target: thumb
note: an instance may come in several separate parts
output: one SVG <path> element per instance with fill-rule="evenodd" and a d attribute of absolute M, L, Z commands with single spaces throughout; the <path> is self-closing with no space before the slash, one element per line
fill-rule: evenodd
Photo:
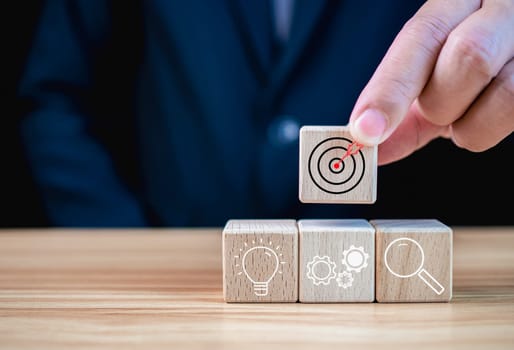
<path fill-rule="evenodd" d="M 356 141 L 368 146 L 378 145 L 388 138 L 400 124 L 407 114 L 411 105 L 420 94 L 431 74 L 441 48 L 451 31 L 464 19 L 476 10 L 479 5 L 478 1 L 446 1 L 437 0 L 426 2 L 414 16 L 404 26 L 397 36 L 358 99 L 350 117 L 349 126 L 352 135 Z"/>

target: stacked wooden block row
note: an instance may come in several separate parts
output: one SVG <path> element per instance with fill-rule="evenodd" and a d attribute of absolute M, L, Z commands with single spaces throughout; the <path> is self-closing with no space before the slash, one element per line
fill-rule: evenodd
<path fill-rule="evenodd" d="M 307 303 L 382 302 L 448 302 L 452 296 L 452 229 L 435 219 L 404 220 L 381 220 L 345 219 L 339 220 L 229 220 L 223 231 L 223 275 L 224 297 L 226 302 L 300 302 Z"/>

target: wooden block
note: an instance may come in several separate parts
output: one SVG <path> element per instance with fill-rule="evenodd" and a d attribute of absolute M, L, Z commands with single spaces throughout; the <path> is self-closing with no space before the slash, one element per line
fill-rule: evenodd
<path fill-rule="evenodd" d="M 376 233 L 376 298 L 378 302 L 446 302 L 451 300 L 452 294 L 452 241 L 453 233 L 451 228 L 434 219 L 400 220 L 371 220 L 370 223 L 375 227 Z"/>
<path fill-rule="evenodd" d="M 302 220 L 298 221 L 300 245 L 300 274 L 299 297 L 300 302 L 373 302 L 375 298 L 375 253 L 374 249 L 375 243 L 375 230 L 366 220 L 354 219 L 344 220 Z"/>
<path fill-rule="evenodd" d="M 374 203 L 376 199 L 377 169 L 377 146 L 371 147 L 364 147 L 357 151 L 357 147 L 352 138 L 348 127 L 334 126 L 303 126 L 300 131 L 299 190 L 299 198 L 301 202 L 308 203 Z"/>
<path fill-rule="evenodd" d="M 298 232 L 296 220 L 230 220 L 226 223 L 223 233 L 223 282 L 224 298 L 226 302 L 298 302 Z"/>

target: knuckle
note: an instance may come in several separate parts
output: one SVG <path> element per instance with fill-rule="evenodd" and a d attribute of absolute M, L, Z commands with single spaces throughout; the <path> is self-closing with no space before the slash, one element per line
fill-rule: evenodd
<path fill-rule="evenodd" d="M 420 14 L 409 20 L 406 24 L 404 28 L 405 33 L 410 36 L 420 44 L 420 46 L 431 53 L 437 53 L 446 40 L 451 30 L 450 26 L 441 18 L 432 15 L 424 14 Z"/>
<path fill-rule="evenodd" d="M 452 140 L 454 144 L 463 149 L 476 153 L 485 151 L 495 145 L 498 139 L 498 133 L 497 126 L 481 118 L 474 118 L 474 120 L 467 119 L 459 120 L 452 124 L 451 131 L 452 129 Z"/>
<path fill-rule="evenodd" d="M 389 80 L 390 87 L 391 95 L 394 91 L 394 95 L 399 95 L 401 100 L 411 100 L 415 97 L 412 92 L 414 84 L 414 82 L 405 78 L 401 79 L 394 77 L 390 77 Z M 392 97 L 394 96 L 389 96 Z M 395 98 L 390 98 L 393 99 Z"/>
<path fill-rule="evenodd" d="M 405 105 L 407 101 L 412 101 L 416 96 L 416 81 L 412 78 L 412 74 L 405 70 L 400 74 L 394 71 L 384 69 L 382 77 L 384 83 L 375 91 L 377 91 L 374 103 L 381 106 L 392 104 L 401 105 Z M 402 63 L 394 58 L 392 58 L 393 65 L 402 64 Z"/>
<path fill-rule="evenodd" d="M 431 100 L 426 100 L 426 96 L 422 95 L 418 99 L 417 103 L 418 103 L 419 112 L 423 117 L 426 120 L 435 125 L 440 126 L 447 126 L 451 122 L 451 118 L 441 112 L 440 103 L 435 103 Z"/>
<path fill-rule="evenodd" d="M 453 133 L 453 137 L 452 139 L 454 144 L 460 148 L 476 153 L 485 151 L 488 147 L 483 143 L 482 142 L 478 142 L 472 138 L 462 133 L 454 131 Z"/>
<path fill-rule="evenodd" d="M 499 88 L 499 92 L 500 96 L 503 101 L 509 101 L 511 105 L 514 104 L 514 69 L 510 69 L 510 71 L 506 70 L 500 73 L 496 78 L 497 83 Z M 512 65 L 514 68 L 514 60 Z"/>
<path fill-rule="evenodd" d="M 497 74 L 495 64 L 495 53 L 494 44 L 491 39 L 484 35 L 471 35 L 467 36 L 455 35 L 454 36 L 450 35 L 450 39 L 452 43 L 453 52 L 452 53 L 454 58 L 458 64 L 469 70 L 480 74 L 484 80 L 489 81 Z"/>

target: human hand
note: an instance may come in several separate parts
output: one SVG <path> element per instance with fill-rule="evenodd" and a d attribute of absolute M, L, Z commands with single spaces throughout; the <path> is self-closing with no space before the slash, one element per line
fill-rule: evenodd
<path fill-rule="evenodd" d="M 437 137 L 449 137 L 456 146 L 475 152 L 486 151 L 514 132 L 514 0 L 428 0 L 405 25 L 397 36 L 377 69 L 357 100 L 349 121 L 350 130 L 356 141 L 365 145 L 379 145 L 378 164 L 385 164 L 404 158 Z"/>

